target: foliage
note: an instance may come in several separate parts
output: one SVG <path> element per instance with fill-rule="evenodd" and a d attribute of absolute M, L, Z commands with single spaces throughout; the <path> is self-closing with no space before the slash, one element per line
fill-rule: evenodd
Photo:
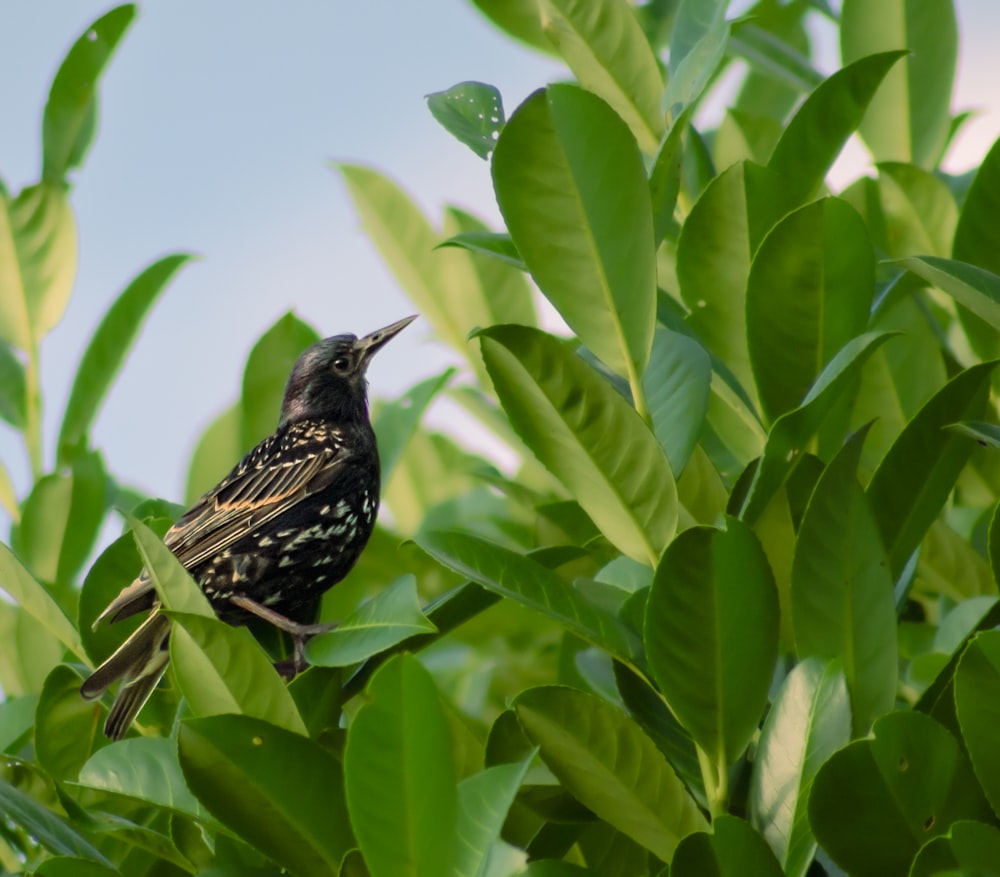
<path fill-rule="evenodd" d="M 451 207 L 436 228 L 397 184 L 364 165 L 338 167 L 365 229 L 440 341 L 456 349 L 469 367 L 429 377 L 373 411 L 385 469 L 386 511 L 359 566 L 324 599 L 323 617 L 345 622 L 307 647 L 312 667 L 286 685 L 271 667 L 285 646 L 270 630 L 233 630 L 210 616 L 197 589 L 158 539 L 180 508 L 117 484 L 89 432 L 150 308 L 188 257 L 173 254 L 144 269 L 109 308 L 75 375 L 52 462 L 41 443 L 40 343 L 62 315 L 73 287 L 76 233 L 66 173 L 82 166 L 95 131 L 97 82 L 135 12 L 123 5 L 93 24 L 59 68 L 44 115 L 42 180 L 4 199 L 0 216 L 0 416 L 23 437 L 35 483 L 20 499 L 0 467 L 0 500 L 14 520 L 9 546 L 0 546 L 0 686 L 0 861 L 7 872 L 98 874 L 463 875 L 647 875 L 999 873 L 1000 765 L 995 744 L 999 696 L 1000 440 L 992 365 L 1000 319 L 1000 143 L 972 177 L 949 177 L 938 165 L 959 122 L 948 114 L 957 43 L 951 0 L 844 0 L 839 17 L 826 2 L 760 0 L 745 19 L 728 20 L 725 0 L 629 5 L 623 0 L 474 1 L 511 37 L 561 56 L 579 83 L 542 87 L 507 115 L 495 87 L 470 81 L 428 98 L 434 117 L 489 164 L 505 230 Z M 170 672 L 129 738 L 111 746 L 99 732 L 104 705 L 79 699 L 79 680 L 134 628 L 90 629 L 93 618 L 147 564 L 174 622 Z M 249 353 L 241 395 L 205 432 L 190 463 L 189 502 L 273 426 L 288 365 L 318 333 L 289 313 Z M 421 427 L 422 413 L 442 395 L 461 405 L 509 449 L 502 466 L 455 437 Z M 835 193 L 824 180 L 847 139 L 857 132 L 873 156 L 871 172 Z M 700 126 L 699 105 L 738 61 L 737 95 L 715 129 Z M 812 63 L 811 28 L 838 28 L 844 67 L 825 76 Z M 125 511 L 128 532 L 91 558 L 110 509 Z M 536 286 L 565 324 L 546 332 L 535 311 Z"/>

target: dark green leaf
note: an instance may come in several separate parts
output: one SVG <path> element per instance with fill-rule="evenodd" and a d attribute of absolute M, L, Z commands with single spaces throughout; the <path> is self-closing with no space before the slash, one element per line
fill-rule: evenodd
<path fill-rule="evenodd" d="M 980 419 L 984 412 L 994 363 L 984 363 L 972 367 L 960 373 L 950 381 L 917 413 L 894 443 L 874 474 L 866 492 L 889 556 L 892 576 L 896 580 L 951 492 L 959 475 L 975 446 L 965 438 L 943 427 L 962 420 Z"/>
<path fill-rule="evenodd" d="M 996 721 L 1000 714 L 1000 632 L 994 630 L 979 633 L 964 650 L 955 676 L 954 687 L 956 709 L 964 741 L 977 776 L 995 812 L 1000 808 L 1000 759 L 995 742 Z"/>
<path fill-rule="evenodd" d="M 445 91 L 432 93 L 426 96 L 429 110 L 437 121 L 456 138 L 483 159 L 489 158 L 505 120 L 501 94 L 494 86 L 475 81 L 461 82 Z"/>
<path fill-rule="evenodd" d="M 174 254 L 155 262 L 136 277 L 112 304 L 91 338 L 79 364 L 64 414 L 58 442 L 59 460 L 68 460 L 87 445 L 89 429 L 112 383 L 117 375 L 142 327 L 145 317 L 171 278 L 192 257 L 187 254 Z"/>
<path fill-rule="evenodd" d="M 991 819 L 991 813 L 967 761 L 953 737 L 934 720 L 918 712 L 894 712 L 880 718 L 874 725 L 874 737 L 854 742 L 831 757 L 817 773 L 810 798 L 808 815 L 817 839 L 834 861 L 856 877 L 882 877 L 907 874 L 912 860 L 921 846 L 933 837 L 944 833 L 959 819 Z"/>
<path fill-rule="evenodd" d="M 415 540 L 420 547 L 442 564 L 491 590 L 554 619 L 582 638 L 604 649 L 631 666 L 642 665 L 641 646 L 636 636 L 616 618 L 595 607 L 555 573 L 529 558 L 468 534 L 457 532 L 423 532 Z"/>
<path fill-rule="evenodd" d="M 348 804 L 358 843 L 372 877 L 399 877 L 448 874 L 454 858 L 457 800 L 450 736 L 438 692 L 429 673 L 412 656 L 391 658 L 372 678 L 366 700 L 350 726 L 343 760 Z"/>
<path fill-rule="evenodd" d="M 25 367 L 12 348 L 6 341 L 0 340 L 0 416 L 16 429 L 23 430 L 26 422 L 26 410 L 27 404 Z M 0 319 L 2 319 L 2 308 L 0 308 Z"/>
<path fill-rule="evenodd" d="M 51 777 L 59 781 L 76 780 L 84 763 L 97 751 L 108 743 L 101 733 L 98 719 L 101 709 L 100 704 L 83 700 L 80 695 L 81 676 L 77 670 L 61 664 L 48 675 L 39 698 L 35 719 L 34 743 L 37 762 Z"/>
<path fill-rule="evenodd" d="M 625 123 L 602 99 L 574 86 L 559 85 L 534 93 L 516 111 L 500 135 L 492 167 L 497 200 L 516 245 L 539 286 L 584 344 L 611 368 L 629 377 L 634 387 L 648 360 L 654 324 L 656 280 L 652 217 L 647 180 L 641 156 Z"/>
<path fill-rule="evenodd" d="M 299 877 L 324 877 L 337 872 L 344 856 L 355 844 L 345 804 L 342 767 L 326 750 L 306 738 L 248 716 L 216 716 L 183 721 L 178 738 L 180 764 L 189 788 L 216 819 L 252 846 Z"/>
<path fill-rule="evenodd" d="M 679 840 L 691 831 L 705 828 L 704 818 L 656 746 L 622 712 L 605 701 L 570 688 L 547 686 L 525 690 L 513 702 L 520 722 L 531 741 L 540 747 L 542 759 L 574 797 L 611 825 L 644 846 L 664 861 L 669 861 Z"/>
<path fill-rule="evenodd" d="M 97 109 L 97 84 L 103 69 L 135 15 L 136 5 L 126 4 L 113 9 L 97 20 L 74 44 L 60 67 L 52 84 L 43 119 L 43 179 L 49 183 L 62 184 L 68 171 L 82 164 L 96 127 Z"/>
<path fill-rule="evenodd" d="M 688 835 L 678 846 L 671 865 L 670 874 L 674 877 L 740 877 L 750 873 L 757 877 L 781 877 L 783 872 L 777 860 L 761 836 L 744 821 L 728 814 L 724 814 L 713 820 L 711 833 L 698 832 Z"/>
<path fill-rule="evenodd" d="M 915 859 L 909 873 L 910 877 L 942 877 L 947 874 L 956 877 L 967 877 L 996 874 L 997 864 L 1000 860 L 1000 831 L 996 826 L 972 821 L 962 820 L 954 823 L 947 835 L 935 838 L 923 846 Z"/>
<path fill-rule="evenodd" d="M 651 671 L 672 711 L 710 761 L 717 779 L 744 750 L 763 713 L 778 651 L 778 594 L 766 555 L 750 528 L 735 519 L 727 519 L 725 531 L 701 526 L 686 530 L 669 546 L 656 572 L 646 609 L 644 639 Z"/>

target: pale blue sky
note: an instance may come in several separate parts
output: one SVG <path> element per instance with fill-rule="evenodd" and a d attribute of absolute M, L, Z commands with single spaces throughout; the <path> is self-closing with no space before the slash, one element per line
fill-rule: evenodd
<path fill-rule="evenodd" d="M 325 334 L 368 331 L 413 311 L 363 235 L 339 178 L 325 166 L 328 159 L 362 161 L 393 175 L 437 218 L 443 204 L 453 202 L 495 219 L 487 166 L 443 131 L 426 110 L 423 95 L 470 78 L 498 85 L 509 113 L 533 88 L 565 75 L 561 67 L 499 35 L 465 0 L 348 3 L 341 0 L 251 3 L 148 0 L 102 78 L 100 130 L 72 195 L 80 230 L 80 273 L 70 310 L 43 348 L 49 454 L 76 362 L 105 308 L 138 271 L 168 251 L 195 251 L 204 258 L 184 269 L 159 303 L 97 422 L 94 438 L 116 476 L 153 494 L 180 500 L 189 453 L 205 425 L 237 396 L 245 356 L 255 338 L 291 307 Z M 0 144 L 0 174 L 12 192 L 37 179 L 40 157 L 40 117 L 53 72 L 75 38 L 111 5 L 93 1 L 6 0 L 0 8 L 5 47 L 0 56 L 0 100 L 4 121 Z M 959 145 L 957 167 L 967 167 L 999 133 L 996 46 L 1000 39 L 1000 4 L 995 0 L 957 0 L 963 41 L 956 107 L 989 109 Z M 381 354 L 370 375 L 375 395 L 394 395 L 450 360 L 417 323 Z M 22 456 L 8 429 L 0 425 L 0 454 L 22 492 L 28 482 Z"/>

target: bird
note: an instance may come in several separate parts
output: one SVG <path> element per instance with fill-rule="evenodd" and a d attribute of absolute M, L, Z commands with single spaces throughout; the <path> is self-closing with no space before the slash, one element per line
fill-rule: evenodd
<path fill-rule="evenodd" d="M 375 524 L 380 498 L 380 462 L 368 408 L 366 370 L 373 356 L 416 318 L 412 315 L 360 338 L 352 334 L 335 335 L 312 344 L 296 361 L 286 385 L 277 429 L 249 452 L 220 483 L 201 497 L 165 534 L 164 542 L 197 582 L 220 620 L 239 626 L 260 618 L 291 634 L 295 647 L 294 672 L 304 667 L 304 639 L 331 626 L 304 623 L 296 619 L 315 610 L 321 595 L 347 575 L 363 550 Z M 80 691 L 84 700 L 98 699 L 120 678 L 121 684 L 104 725 L 104 734 L 113 741 L 123 737 L 167 669 L 170 621 L 163 613 L 148 572 L 144 571 L 109 603 L 93 624 L 112 623 L 145 611 L 150 614 L 131 636 L 83 682 Z"/>

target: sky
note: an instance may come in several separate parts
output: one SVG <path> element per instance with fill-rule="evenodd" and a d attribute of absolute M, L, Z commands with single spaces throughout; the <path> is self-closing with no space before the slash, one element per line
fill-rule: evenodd
<path fill-rule="evenodd" d="M 42 347 L 48 465 L 76 364 L 106 308 L 139 271 L 168 252 L 196 252 L 201 258 L 180 271 L 157 305 L 96 422 L 93 438 L 117 478 L 159 497 L 181 500 L 190 453 L 206 425 L 238 396 L 243 366 L 252 343 L 290 308 L 326 335 L 350 331 L 361 335 L 414 311 L 366 238 L 331 160 L 368 163 L 402 183 L 438 224 L 444 204 L 457 204 L 498 224 L 487 165 L 440 128 L 425 107 L 424 95 L 472 78 L 498 86 L 509 114 L 534 88 L 567 75 L 561 64 L 518 45 L 494 29 L 466 0 L 425 0 L 421 2 L 298 0 L 293 3 L 147 0 L 101 79 L 99 129 L 84 167 L 75 173 L 72 200 L 79 227 L 79 275 L 70 308 Z M 112 5 L 94 0 L 6 0 L 0 7 L 5 46 L 0 56 L 0 176 L 14 193 L 39 175 L 41 113 L 56 68 L 76 38 Z M 1000 4 L 995 0 L 957 0 L 961 46 L 954 108 L 980 111 L 951 154 L 949 170 L 964 170 L 978 162 L 1000 132 L 995 48 L 1000 39 Z M 373 395 L 391 397 L 455 360 L 417 322 L 378 355 L 369 373 Z M 0 423 L 0 455 L 22 496 L 30 480 L 17 437 Z M 855 145 L 836 168 L 845 180 L 856 176 L 866 157 Z M 836 52 L 827 46 L 825 70 L 836 69 Z M 454 416 L 445 407 L 434 414 L 437 424 Z"/>

